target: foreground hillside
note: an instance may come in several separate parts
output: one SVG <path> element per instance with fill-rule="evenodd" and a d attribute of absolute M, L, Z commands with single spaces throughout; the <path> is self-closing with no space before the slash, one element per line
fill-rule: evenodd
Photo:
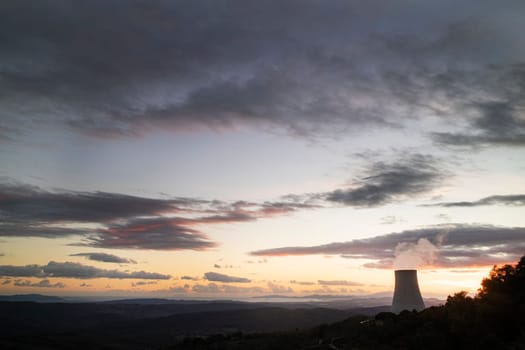
<path fill-rule="evenodd" d="M 0 320 L 0 349 L 131 349 L 160 348 L 178 343 L 188 336 L 201 338 L 216 334 L 252 334 L 266 332 L 286 331 L 310 328 L 322 323 L 331 323 L 348 318 L 353 313 L 349 311 L 321 308 L 289 308 L 243 303 L 221 303 L 152 305 L 88 303 L 79 304 L 57 303 L 42 304 L 30 302 L 0 302 L 2 313 Z"/>

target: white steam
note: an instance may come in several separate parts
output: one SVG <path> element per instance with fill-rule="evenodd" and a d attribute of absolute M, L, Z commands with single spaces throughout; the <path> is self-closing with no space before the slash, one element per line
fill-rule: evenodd
<path fill-rule="evenodd" d="M 396 270 L 409 269 L 415 269 L 429 265 L 430 265 L 436 260 L 438 249 L 438 247 L 425 238 L 421 238 L 415 243 L 398 243 L 394 252 L 395 256 L 394 263 L 394 267 Z"/>

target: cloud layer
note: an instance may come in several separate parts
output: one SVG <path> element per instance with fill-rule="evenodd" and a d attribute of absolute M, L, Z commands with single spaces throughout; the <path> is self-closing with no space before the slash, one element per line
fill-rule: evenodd
<path fill-rule="evenodd" d="M 339 255 L 346 258 L 355 259 L 367 259 L 376 261 L 367 263 L 365 267 L 382 268 L 390 268 L 394 267 L 395 249 L 400 244 L 418 244 L 421 240 L 425 240 L 434 246 L 438 247 L 435 258 L 430 261 L 423 261 L 424 264 L 436 267 L 452 267 L 483 266 L 514 261 L 522 255 L 525 250 L 525 228 L 521 227 L 509 228 L 505 227 L 470 225 L 454 224 L 456 225 L 438 226 L 424 229 L 410 230 L 378 236 L 366 239 L 358 239 L 346 242 L 336 242 L 318 246 L 288 247 L 283 247 L 253 251 L 250 255 L 261 256 L 326 255 Z"/>
<path fill-rule="evenodd" d="M 312 210 L 335 205 L 359 207 L 373 207 L 422 195 L 438 187 L 448 175 L 440 161 L 434 157 L 420 154 L 413 154 L 388 162 L 373 162 L 350 186 L 329 192 L 282 196 L 279 200 L 258 203 L 242 200 L 228 202 L 190 198 L 156 199 L 102 192 L 83 192 L 73 191 L 51 192 L 32 186 L 20 184 L 0 184 L 0 213 L 4 219 L 0 226 L 0 236 L 11 237 L 32 237 L 55 238 L 70 236 L 84 237 L 77 245 L 100 248 L 167 250 L 205 250 L 218 246 L 200 228 L 211 225 L 240 223 L 292 213 L 298 210 Z M 103 253 L 79 253 L 89 259 L 103 262 L 132 263 L 127 259 Z"/>
<path fill-rule="evenodd" d="M 456 145 L 498 144 L 522 146 L 525 134 L 523 119 L 525 45 L 517 30 L 522 20 L 523 3 L 511 0 L 503 7 L 490 2 L 468 1 L 442 1 L 438 4 L 416 3 L 391 4 L 382 2 L 333 1 L 329 3 L 307 0 L 264 1 L 248 6 L 240 0 L 206 1 L 195 3 L 163 1 L 94 1 L 73 7 L 60 2 L 45 0 L 36 5 L 27 1 L 2 4 L 0 11 L 2 40 L 0 52 L 0 75 L 2 83 L 0 139 L 11 140 L 37 126 L 68 128 L 77 132 L 100 137 L 135 136 L 158 128 L 181 131 L 198 128 L 222 129 L 242 126 L 285 129 L 296 135 L 338 134 L 361 131 L 364 126 L 401 127 L 429 116 L 442 118 L 444 126 L 460 117 L 468 122 L 468 128 L 457 127 L 457 131 L 431 131 L 438 141 Z"/>

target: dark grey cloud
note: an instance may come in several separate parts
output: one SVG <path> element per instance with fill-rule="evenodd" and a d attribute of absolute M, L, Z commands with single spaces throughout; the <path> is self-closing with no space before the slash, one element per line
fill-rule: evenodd
<path fill-rule="evenodd" d="M 382 205 L 387 203 L 427 192 L 441 184 L 446 176 L 447 172 L 441 168 L 437 160 L 432 156 L 416 154 L 392 163 L 379 162 L 372 164 L 361 179 L 357 181 L 348 189 L 341 189 L 325 194 L 326 200 L 351 206 L 364 207 L 369 207 Z"/>
<path fill-rule="evenodd" d="M 204 274 L 204 278 L 209 281 L 215 282 L 232 283 L 250 283 L 251 281 L 252 280 L 246 278 L 240 277 L 236 277 L 218 273 L 214 272 L 208 272 Z"/>
<path fill-rule="evenodd" d="M 18 279 L 14 281 L 14 286 L 21 287 L 27 287 L 48 288 L 64 288 L 66 285 L 60 282 L 52 283 L 47 279 L 40 280 L 39 282 L 32 282 L 28 280 L 22 280 Z"/>
<path fill-rule="evenodd" d="M 68 127 L 84 133 L 104 137 L 139 135 L 153 128 L 184 130 L 201 127 L 217 129 L 240 125 L 284 128 L 296 134 L 339 133 L 365 126 L 388 126 L 406 123 L 405 117 L 420 117 L 424 111 L 457 115 L 456 111 L 446 111 L 436 99 L 445 91 L 435 86 L 444 73 L 456 71 L 463 74 L 447 74 L 452 86 L 477 75 L 476 68 L 524 61 L 523 40 L 517 30 L 522 20 L 523 2 L 510 0 L 504 7 L 487 1 L 442 1 L 438 4 L 408 2 L 394 5 L 383 2 L 333 1 L 329 2 L 288 0 L 247 3 L 238 0 L 186 2 L 162 1 L 92 1 L 73 7 L 57 1 L 45 0 L 37 4 L 23 0 L 1 4 L 0 9 L 0 78 L 2 83 L 0 139 L 12 140 L 31 127 Z M 465 99 L 469 94 L 457 94 L 455 100 Z"/>
<path fill-rule="evenodd" d="M 180 250 L 184 249 L 203 250 L 215 247 L 217 243 L 212 241 L 196 227 L 201 226 L 253 221 L 278 215 L 285 215 L 298 210 L 318 207 L 312 204 L 289 199 L 275 202 L 253 203 L 243 201 L 227 202 L 189 198 L 155 199 L 101 192 L 83 192 L 73 191 L 51 192 L 33 186 L 18 184 L 0 184 L 0 214 L 3 220 L 0 224 L 0 236 L 55 238 L 69 236 L 85 237 L 79 245 L 101 248 L 130 249 Z M 124 262 L 109 255 L 89 255 L 90 259 L 109 262 Z M 82 227 L 89 223 L 97 224 L 100 228 L 78 228 L 70 224 Z"/>
<path fill-rule="evenodd" d="M 492 205 L 497 205 L 520 206 L 525 206 L 525 195 L 521 194 L 516 195 L 496 195 L 483 198 L 476 201 L 470 201 L 448 202 L 444 202 L 427 205 L 424 206 L 449 207 L 472 207 Z"/>
<path fill-rule="evenodd" d="M 5 237 L 32 237 L 53 238 L 84 235 L 91 231 L 84 229 L 79 229 L 68 227 L 47 226 L 42 222 L 34 223 L 21 221 L 19 222 L 4 222 L 0 223 L 0 236 Z"/>
<path fill-rule="evenodd" d="M 88 279 L 99 278 L 128 279 L 159 279 L 166 280 L 171 278 L 171 275 L 141 271 L 127 272 L 123 271 L 102 269 L 73 262 L 57 262 L 51 261 L 46 265 L 27 265 L 23 266 L 5 265 L 0 265 L 0 276 L 19 277 L 54 277 Z"/>
<path fill-rule="evenodd" d="M 494 145 L 507 146 L 525 146 L 525 106 L 522 102 L 525 97 L 525 65 L 522 66 L 520 72 L 516 72 L 521 79 L 520 83 L 522 90 L 516 98 L 520 101 L 511 101 L 508 99 L 496 102 L 483 102 L 473 103 L 470 109 L 477 113 L 478 117 L 474 118 L 469 121 L 469 131 L 463 132 L 434 133 L 434 138 L 441 143 L 456 146 L 471 146 L 475 147 L 480 146 Z"/>
<path fill-rule="evenodd" d="M 84 192 L 72 191 L 52 192 L 46 191 L 34 186 L 19 184 L 5 184 L 0 184 L 0 206 L 1 214 L 13 222 L 27 221 L 36 222 L 99 222 L 104 223 L 114 221 L 118 219 L 147 215 L 156 215 L 164 213 L 175 213 L 197 208 L 205 202 L 195 199 L 184 198 L 170 199 L 155 199 L 103 192 Z"/>
<path fill-rule="evenodd" d="M 135 261 L 131 259 L 123 258 L 112 254 L 102 253 L 78 253 L 76 254 L 70 254 L 70 256 L 80 256 L 85 257 L 90 260 L 110 263 L 129 264 L 136 264 L 136 261 Z"/>
<path fill-rule="evenodd" d="M 250 252 L 255 256 L 282 256 L 305 255 L 339 255 L 346 258 L 355 259 L 371 259 L 377 262 L 365 264 L 366 267 L 385 268 L 392 268 L 396 246 L 400 243 L 415 243 L 424 238 L 439 248 L 433 265 L 440 267 L 452 267 L 483 266 L 514 261 L 520 257 L 525 249 L 525 227 L 503 227 L 484 225 L 473 225 L 451 224 L 440 226 L 406 231 L 344 242 L 337 242 L 315 246 L 305 246 L 285 247 L 266 249 Z"/>

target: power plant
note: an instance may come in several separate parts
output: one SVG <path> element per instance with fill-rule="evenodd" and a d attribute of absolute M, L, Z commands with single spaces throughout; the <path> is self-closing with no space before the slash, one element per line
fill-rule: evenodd
<path fill-rule="evenodd" d="M 410 270 L 395 270 L 395 287 L 392 305 L 392 313 L 399 313 L 404 310 L 412 311 L 413 310 L 419 311 L 424 309 L 425 307 L 419 288 L 417 276 L 417 270 L 414 269 Z"/>

